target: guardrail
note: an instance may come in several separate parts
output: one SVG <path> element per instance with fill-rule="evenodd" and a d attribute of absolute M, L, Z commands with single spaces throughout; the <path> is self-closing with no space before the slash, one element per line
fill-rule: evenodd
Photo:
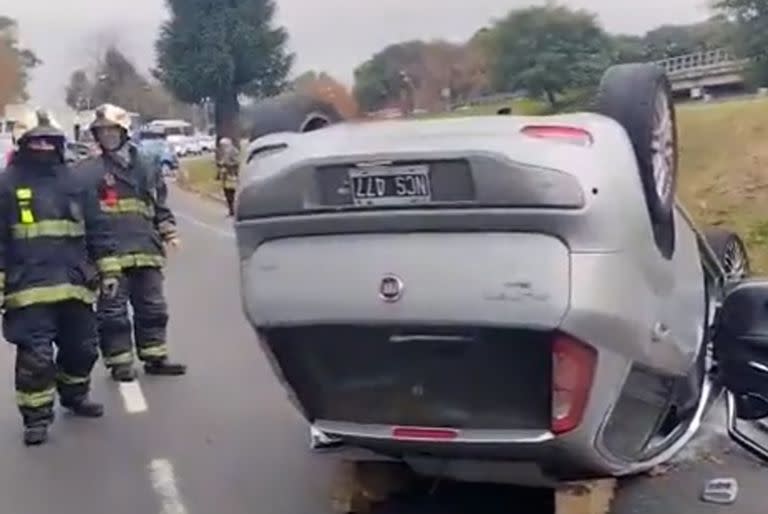
<path fill-rule="evenodd" d="M 664 68 L 669 76 L 674 79 L 677 76 L 695 74 L 704 75 L 721 73 L 724 71 L 739 71 L 745 64 L 747 60 L 734 58 L 726 49 L 716 49 L 712 50 L 688 54 L 657 61 L 656 63 Z"/>

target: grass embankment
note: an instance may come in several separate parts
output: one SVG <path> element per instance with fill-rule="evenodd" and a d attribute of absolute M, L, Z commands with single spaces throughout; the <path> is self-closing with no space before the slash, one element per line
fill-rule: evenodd
<path fill-rule="evenodd" d="M 678 120 L 681 158 L 680 197 L 697 221 L 702 225 L 720 225 L 734 228 L 744 237 L 748 244 L 754 269 L 760 272 L 768 272 L 768 99 L 756 99 L 707 104 L 691 104 L 678 107 Z M 196 190 L 209 193 L 219 191 L 219 183 L 214 180 L 216 171 L 211 157 L 186 160 L 183 165 L 187 175 L 187 183 Z M 493 114 L 501 105 L 487 105 L 448 114 L 454 116 Z M 518 101 L 513 106 L 514 114 L 535 114 L 540 105 L 534 102 Z"/>
<path fill-rule="evenodd" d="M 678 109 L 678 117 L 681 160 L 681 174 L 679 188 L 679 196 L 696 220 L 703 225 L 719 225 L 735 229 L 747 241 L 754 270 L 768 273 L 768 99 L 754 99 L 720 103 L 683 106 Z"/>
<path fill-rule="evenodd" d="M 214 160 L 214 156 L 206 156 L 196 157 L 182 160 L 181 165 L 182 172 L 180 175 L 179 180 L 185 187 L 201 193 L 219 193 L 221 189 L 220 182 L 216 180 L 216 175 L 217 171 Z"/>

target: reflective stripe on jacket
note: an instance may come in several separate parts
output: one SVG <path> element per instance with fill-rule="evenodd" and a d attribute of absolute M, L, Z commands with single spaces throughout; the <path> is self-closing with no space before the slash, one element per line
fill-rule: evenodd
<path fill-rule="evenodd" d="M 137 148 L 131 145 L 130 152 L 130 163 L 127 167 L 120 164 L 109 156 L 102 156 L 84 161 L 77 166 L 77 172 L 89 177 L 98 193 L 101 211 L 107 215 L 118 240 L 118 251 L 121 264 L 124 268 L 135 267 L 163 267 L 165 262 L 164 241 L 176 236 L 176 222 L 173 214 L 166 204 L 167 190 L 163 177 L 152 166 L 145 162 Z"/>
<path fill-rule="evenodd" d="M 17 159 L 0 177 L 0 292 L 4 293 L 5 307 L 10 309 L 75 299 L 88 303 L 94 302 L 99 283 L 99 274 L 118 274 L 121 268 L 117 253 L 117 242 L 110 229 L 109 221 L 99 208 L 98 197 L 85 181 L 66 166 L 33 164 Z"/>

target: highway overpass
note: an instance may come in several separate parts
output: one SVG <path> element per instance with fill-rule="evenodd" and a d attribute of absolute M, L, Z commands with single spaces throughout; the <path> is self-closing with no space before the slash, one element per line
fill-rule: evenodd
<path fill-rule="evenodd" d="M 745 70 L 749 60 L 734 58 L 726 49 L 717 49 L 678 56 L 656 62 L 665 69 L 671 80 L 673 90 L 676 95 L 698 96 L 712 90 L 736 90 L 745 88 Z"/>

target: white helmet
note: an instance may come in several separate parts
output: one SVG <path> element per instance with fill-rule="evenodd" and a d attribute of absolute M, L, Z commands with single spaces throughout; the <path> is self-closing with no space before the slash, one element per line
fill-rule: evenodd
<path fill-rule="evenodd" d="M 106 103 L 100 106 L 96 110 L 96 119 L 91 123 L 90 127 L 91 131 L 104 127 L 119 127 L 123 129 L 127 132 L 130 131 L 131 125 L 130 114 L 124 109 L 115 105 Z"/>

